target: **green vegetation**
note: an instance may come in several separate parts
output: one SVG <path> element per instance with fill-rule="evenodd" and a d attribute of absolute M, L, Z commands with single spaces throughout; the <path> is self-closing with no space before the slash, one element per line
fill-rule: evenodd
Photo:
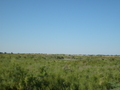
<path fill-rule="evenodd" d="M 111 56 L 107 55 L 65 55 L 61 55 L 33 54 L 7 54 L 1 53 L 0 56 L 0 90 L 120 90 L 120 56 L 118 55 Z"/>

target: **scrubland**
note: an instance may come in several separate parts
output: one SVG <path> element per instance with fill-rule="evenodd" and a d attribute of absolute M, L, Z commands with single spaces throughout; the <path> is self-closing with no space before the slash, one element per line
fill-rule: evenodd
<path fill-rule="evenodd" d="M 120 55 L 69 55 L 59 54 L 61 55 L 55 54 L 0 54 L 0 90 L 120 90 Z"/>

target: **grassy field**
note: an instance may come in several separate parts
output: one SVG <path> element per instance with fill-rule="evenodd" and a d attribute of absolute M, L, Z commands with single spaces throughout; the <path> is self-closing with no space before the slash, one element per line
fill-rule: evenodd
<path fill-rule="evenodd" d="M 50 54 L 52 55 L 42 54 L 0 54 L 0 90 L 120 90 L 120 56 L 118 55 L 111 56 L 107 55 L 61 55 L 56 55 Z"/>

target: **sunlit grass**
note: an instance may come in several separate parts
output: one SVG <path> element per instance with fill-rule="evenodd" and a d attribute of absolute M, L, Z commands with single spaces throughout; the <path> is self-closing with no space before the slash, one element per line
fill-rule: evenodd
<path fill-rule="evenodd" d="M 97 56 L 91 55 L 85 55 L 81 56 L 77 55 L 55 55 L 35 54 L 0 54 L 0 90 L 115 90 L 120 89 L 120 56 L 113 56 L 95 55 Z"/>

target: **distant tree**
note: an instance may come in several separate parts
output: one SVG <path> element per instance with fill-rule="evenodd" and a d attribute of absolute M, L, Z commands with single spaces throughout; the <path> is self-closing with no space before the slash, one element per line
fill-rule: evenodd
<path fill-rule="evenodd" d="M 13 52 L 10 53 L 13 54 Z"/>
<path fill-rule="evenodd" d="M 4 52 L 4 54 L 7 54 L 7 52 Z"/>
<path fill-rule="evenodd" d="M 0 54 L 3 54 L 3 52 L 0 52 Z"/>

